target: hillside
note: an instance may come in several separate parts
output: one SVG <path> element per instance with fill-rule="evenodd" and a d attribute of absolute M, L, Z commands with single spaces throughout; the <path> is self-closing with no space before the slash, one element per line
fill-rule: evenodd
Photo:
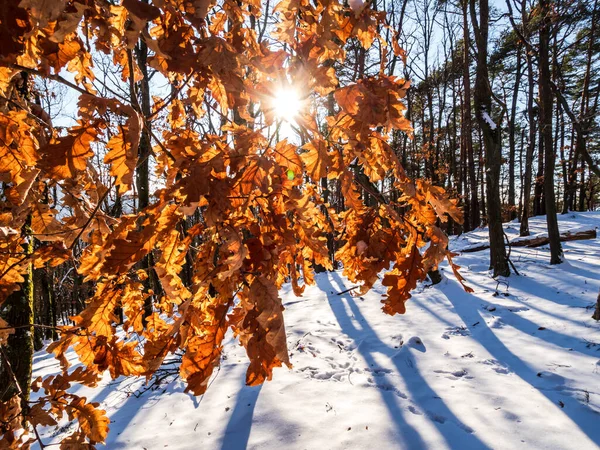
<path fill-rule="evenodd" d="M 97 389 L 80 388 L 77 393 L 99 402 L 112 419 L 106 449 L 255 449 L 433 448 L 478 448 L 594 449 L 600 444 L 600 325 L 590 318 L 600 286 L 600 239 L 564 243 L 567 262 L 559 266 L 548 265 L 548 248 L 513 248 L 511 258 L 522 275 L 494 281 L 487 272 L 487 250 L 455 258 L 474 293 L 466 294 L 446 266 L 444 280 L 437 286 L 421 285 L 407 305 L 407 315 L 390 317 L 380 312 L 381 285 L 363 297 L 336 294 L 352 286 L 337 272 L 320 274 L 315 285 L 297 299 L 289 288 L 282 291 L 293 370 L 277 369 L 271 382 L 252 388 L 243 386 L 246 363 L 244 349 L 230 342 L 225 347 L 223 364 L 203 399 L 183 393 L 183 384 L 177 381 L 143 393 L 144 381 L 107 381 Z M 559 216 L 561 231 L 599 226 L 600 212 Z M 42 351 L 36 354 L 34 376 L 57 372 L 58 363 Z M 456 250 L 486 239 L 486 230 L 479 230 L 451 240 L 451 248 Z M 544 217 L 530 220 L 533 232 L 544 232 Z M 510 238 L 517 236 L 518 224 L 504 225 Z M 60 436 L 41 435 L 45 442 L 59 442 Z"/>

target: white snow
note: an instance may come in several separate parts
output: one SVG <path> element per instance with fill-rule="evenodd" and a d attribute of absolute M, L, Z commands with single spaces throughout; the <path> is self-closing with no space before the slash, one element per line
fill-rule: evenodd
<path fill-rule="evenodd" d="M 517 449 L 597 449 L 600 443 L 600 325 L 590 318 L 600 284 L 600 239 L 564 243 L 566 263 L 550 267 L 548 248 L 512 248 L 512 259 L 522 275 L 494 281 L 488 273 L 488 251 L 471 253 L 455 258 L 475 294 L 466 294 L 446 266 L 441 266 L 447 277 L 437 286 L 421 285 L 407 304 L 406 315 L 391 317 L 380 312 L 381 284 L 362 298 L 335 294 L 352 286 L 337 272 L 317 275 L 317 287 L 307 288 L 302 298 L 295 297 L 288 286 L 282 290 L 293 370 L 276 369 L 273 380 L 258 387 L 243 386 L 247 360 L 242 348 L 231 342 L 226 345 L 222 367 L 203 399 L 185 395 L 180 381 L 139 396 L 133 395 L 144 383 L 130 380 L 105 381 L 99 389 L 77 388 L 77 393 L 99 402 L 111 417 L 111 430 L 105 449 L 366 449 Z M 571 214 L 559 217 L 561 231 L 600 226 L 600 212 Z M 451 248 L 459 249 L 487 239 L 487 231 L 482 229 L 451 239 Z M 34 376 L 56 373 L 59 365 L 45 353 L 36 354 Z M 531 219 L 532 234 L 545 232 L 544 216 Z M 505 228 L 510 238 L 517 237 L 519 223 L 508 223 Z M 43 433 L 45 444 L 61 438 Z"/>
<path fill-rule="evenodd" d="M 486 111 L 482 111 L 482 116 L 483 118 L 488 124 L 492 130 L 495 130 L 497 127 L 496 123 L 495 123 Z"/>

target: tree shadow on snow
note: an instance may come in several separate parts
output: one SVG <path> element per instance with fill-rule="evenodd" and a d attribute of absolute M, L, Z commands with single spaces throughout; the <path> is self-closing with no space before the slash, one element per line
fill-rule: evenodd
<path fill-rule="evenodd" d="M 455 286 L 447 280 L 440 291 L 449 299 L 448 289 L 458 289 L 461 293 L 459 299 L 468 298 L 470 307 L 478 311 L 474 316 L 474 322 L 464 322 L 468 326 L 480 321 L 486 323 L 480 311 L 493 306 L 500 307 L 493 314 L 503 320 L 505 324 L 533 337 L 571 351 L 575 336 L 565 334 L 546 326 L 543 322 L 537 323 L 523 317 L 521 312 L 510 312 L 510 306 L 505 306 L 485 299 L 481 297 L 465 293 L 462 289 Z M 576 325 L 582 326 L 580 321 L 564 317 L 553 312 L 537 307 L 533 298 L 527 302 L 523 300 L 523 294 L 518 297 L 512 296 L 511 300 L 528 308 L 536 310 L 550 318 L 555 318 L 562 321 L 569 321 Z M 527 292 L 539 298 L 547 299 L 546 295 L 556 291 L 530 279 L 532 286 L 525 288 L 527 284 L 517 284 L 513 287 L 526 294 Z M 596 358 L 600 357 L 600 350 L 586 347 L 585 342 L 581 339 L 575 350 L 580 353 Z M 450 300 L 454 310 L 460 315 L 458 308 L 463 304 Z M 489 290 L 483 285 L 469 280 L 471 287 L 475 286 Z M 548 301 L 555 302 L 551 297 Z M 541 331 L 540 327 L 545 327 Z"/>
<path fill-rule="evenodd" d="M 352 296 L 345 294 L 338 296 L 328 296 L 328 302 L 343 332 L 355 341 L 358 350 L 369 367 L 377 367 L 375 354 L 380 353 L 388 357 L 411 390 L 411 399 L 396 388 L 386 373 L 378 375 L 379 380 L 376 385 L 389 412 L 392 417 L 399 436 L 404 442 L 404 447 L 412 449 L 423 449 L 427 448 L 422 436 L 404 419 L 407 413 L 425 415 L 436 428 L 451 448 L 489 449 L 474 433 L 472 429 L 459 420 L 446 405 L 441 398 L 429 385 L 420 373 L 415 360 L 410 351 L 426 351 L 424 347 L 398 350 L 385 344 L 377 335 L 361 312 Z M 345 283 L 337 272 L 331 272 L 327 278 L 323 277 L 319 284 L 324 291 L 342 291 Z M 396 397 L 408 400 L 406 409 L 400 407 Z M 346 304 L 350 309 L 353 316 L 360 324 L 362 328 L 357 328 L 351 315 L 347 313 Z"/>
<path fill-rule="evenodd" d="M 237 395 L 235 404 L 223 436 L 223 440 L 221 446 L 222 450 L 245 450 L 248 445 L 250 433 L 252 427 L 254 410 L 262 387 L 262 385 L 251 387 L 243 384 Z"/>
<path fill-rule="evenodd" d="M 565 404 L 564 408 L 558 407 L 558 402 L 567 399 L 560 393 L 564 388 L 564 380 L 556 386 L 552 386 L 552 382 L 544 380 L 526 363 L 508 349 L 487 324 L 481 309 L 481 303 L 485 301 L 478 297 L 465 293 L 461 287 L 455 281 L 446 279 L 443 285 L 437 285 L 436 289 L 444 294 L 473 337 L 498 361 L 508 368 L 538 392 L 547 398 L 556 408 L 554 412 L 560 412 L 568 416 L 572 423 L 576 426 L 594 442 L 600 442 L 600 430 L 598 414 L 580 404 L 577 400 Z M 562 340 L 570 337 L 559 333 L 551 332 L 536 337 L 566 348 Z M 532 334 L 534 324 L 526 319 L 520 318 L 513 322 L 512 326 L 527 334 Z M 598 357 L 597 353 L 579 349 L 581 353 Z M 476 323 L 480 326 L 474 327 Z"/>

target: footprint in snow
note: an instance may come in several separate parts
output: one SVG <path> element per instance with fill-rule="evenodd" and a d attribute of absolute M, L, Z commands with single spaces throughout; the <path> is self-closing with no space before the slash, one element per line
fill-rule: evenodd
<path fill-rule="evenodd" d="M 364 370 L 368 372 L 371 372 L 374 376 L 379 377 L 392 373 L 392 370 L 383 368 L 365 368 Z"/>
<path fill-rule="evenodd" d="M 447 327 L 445 332 L 440 336 L 444 339 L 450 339 L 451 337 L 458 336 L 470 336 L 470 333 L 468 329 L 464 326 L 459 326 L 455 327 Z"/>
<path fill-rule="evenodd" d="M 521 422 L 520 418 L 521 417 L 509 411 L 507 411 L 503 410 L 503 414 L 505 418 L 512 421 Z"/>
<path fill-rule="evenodd" d="M 420 410 L 415 407 L 411 405 L 406 408 L 410 411 L 410 412 L 416 415 L 423 415 L 423 414 Z"/>
<path fill-rule="evenodd" d="M 403 399 L 407 399 L 407 396 L 397 388 L 391 384 L 389 383 L 376 383 L 374 386 L 382 391 L 391 392 Z"/>
<path fill-rule="evenodd" d="M 504 321 L 499 317 L 493 317 L 488 323 L 489 328 L 498 329 L 503 328 L 505 325 Z"/>
<path fill-rule="evenodd" d="M 430 419 L 441 424 L 445 424 L 448 419 L 444 416 L 428 410 L 425 413 L 429 419 Z M 470 434 L 475 431 L 470 427 L 457 420 L 451 420 L 448 422 L 457 426 L 464 431 Z"/>
<path fill-rule="evenodd" d="M 300 360 L 294 363 L 300 373 L 301 372 L 308 378 L 324 381 L 344 381 L 350 378 L 351 373 L 360 373 L 363 371 L 355 366 L 358 359 L 354 353 L 351 339 L 340 337 L 337 333 L 332 336 L 332 333 L 324 330 L 317 330 L 303 336 L 296 344 L 297 356 Z M 307 364 L 302 368 L 302 363 Z"/>
<path fill-rule="evenodd" d="M 406 344 L 409 347 L 413 348 L 422 352 L 426 352 L 426 348 L 422 340 L 418 336 L 414 336 L 410 338 Z"/>
<path fill-rule="evenodd" d="M 498 361 L 493 359 L 487 359 L 485 360 L 479 361 L 480 363 L 491 367 L 491 369 L 500 374 L 507 374 L 511 373 L 510 369 Z"/>
<path fill-rule="evenodd" d="M 546 371 L 541 371 L 537 373 L 537 377 L 542 380 L 542 386 L 536 386 L 537 388 L 542 390 L 547 389 L 555 390 L 559 391 L 564 389 L 564 387 L 566 380 L 563 376 L 557 374 L 557 373 Z M 549 384 L 554 385 L 551 388 L 545 387 Z"/>
<path fill-rule="evenodd" d="M 461 378 L 468 379 L 473 379 L 474 377 L 470 376 L 466 376 L 469 374 L 468 373 L 466 369 L 459 369 L 461 370 L 450 371 L 438 370 L 434 370 L 435 373 L 444 374 L 449 374 L 446 378 L 454 380 Z"/>

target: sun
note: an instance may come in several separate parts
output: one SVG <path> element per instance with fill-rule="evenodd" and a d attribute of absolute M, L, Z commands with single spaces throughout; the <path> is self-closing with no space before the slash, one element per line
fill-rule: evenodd
<path fill-rule="evenodd" d="M 298 116 L 302 108 L 302 103 L 303 103 L 298 91 L 290 87 L 288 88 L 283 88 L 276 91 L 273 97 L 273 105 L 275 114 L 278 118 L 287 122 L 294 122 Z"/>

